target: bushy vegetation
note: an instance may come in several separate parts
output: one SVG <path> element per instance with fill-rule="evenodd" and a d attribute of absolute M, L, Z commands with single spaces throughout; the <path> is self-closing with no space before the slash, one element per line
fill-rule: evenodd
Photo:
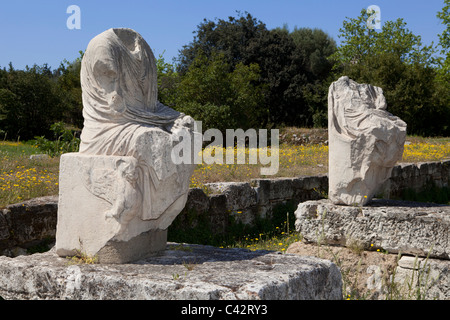
<path fill-rule="evenodd" d="M 306 127 L 323 127 L 327 125 L 327 96 L 329 84 L 344 74 L 359 82 L 380 86 L 384 91 L 389 111 L 407 122 L 409 134 L 428 136 L 448 136 L 450 132 L 450 78 L 448 64 L 450 49 L 448 37 L 450 26 L 448 15 L 450 1 L 446 0 L 444 8 L 436 15 L 447 28 L 440 37 L 439 44 L 424 45 L 420 37 L 409 30 L 405 21 L 400 18 L 395 21 L 385 21 L 381 31 L 367 29 L 368 14 L 364 8 L 357 18 L 346 18 L 340 31 L 341 45 L 337 46 L 334 40 L 320 29 L 296 28 L 292 32 L 286 27 L 268 30 L 263 22 L 256 19 L 249 14 L 212 21 L 206 19 L 198 26 L 193 41 L 182 49 L 178 58 L 173 64 L 160 62 L 168 68 L 160 70 L 159 76 L 164 84 L 160 89 L 162 102 L 192 115 L 205 123 L 204 129 L 240 126 L 244 128 L 254 126 L 264 128 L 289 126 Z M 239 88 L 246 88 L 231 95 L 227 88 L 233 88 L 234 79 L 226 83 L 226 74 L 231 75 L 238 71 L 241 79 Z M 238 99 L 240 93 L 246 93 L 245 99 Z M 237 107 L 229 105 L 231 96 Z"/>
<path fill-rule="evenodd" d="M 81 57 L 71 63 L 64 61 L 57 70 L 52 70 L 48 65 L 27 67 L 23 70 L 15 70 L 11 63 L 8 68 L 0 69 L 0 129 L 6 139 L 13 140 L 27 140 L 32 139 L 36 136 L 42 136 L 53 138 L 51 127 L 55 122 L 62 121 L 80 128 L 83 122 L 82 111 L 80 75 Z"/>
<path fill-rule="evenodd" d="M 50 129 L 53 133 L 53 138 L 51 141 L 43 136 L 36 136 L 35 139 L 36 139 L 35 146 L 45 153 L 52 157 L 53 157 L 69 152 L 76 152 L 79 150 L 80 140 L 81 139 L 76 136 L 76 132 L 66 127 L 64 123 L 60 122 L 57 122 L 50 127 Z"/>
<path fill-rule="evenodd" d="M 209 119 L 209 110 L 220 110 L 229 105 L 229 98 L 237 108 L 230 107 L 230 112 L 218 122 L 208 123 L 205 129 L 211 126 L 218 128 L 225 121 L 228 128 L 234 128 L 238 125 L 242 128 L 254 127 L 267 128 L 289 125 L 310 127 L 324 125 L 324 111 L 332 64 L 328 58 L 336 49 L 336 44 L 333 39 L 320 29 L 295 29 L 291 33 L 286 27 L 269 30 L 265 24 L 248 14 L 211 21 L 205 19 L 198 27 L 194 40 L 180 51 L 176 66 L 178 81 L 170 82 L 178 99 L 172 99 L 166 95 L 162 97 L 162 102 L 182 111 L 186 109 L 186 104 L 193 100 L 207 112 L 198 115 L 197 120 Z M 209 96 L 204 94 L 205 87 L 201 85 L 192 85 L 198 82 L 203 83 L 203 79 L 209 79 L 208 84 L 211 87 L 237 88 L 236 97 L 224 90 L 225 96 L 215 94 L 217 90 L 208 90 Z M 226 74 L 232 74 L 234 78 L 231 85 L 223 84 L 222 80 Z M 174 72 L 169 72 L 169 78 L 174 80 Z M 186 81 L 191 84 L 189 88 L 183 86 Z M 163 73 L 158 75 L 163 79 L 167 76 Z M 167 92 L 167 86 L 160 90 Z M 220 71 L 215 65 L 221 65 Z M 237 113 L 234 109 L 242 110 Z M 202 67 L 199 71 L 199 62 Z M 240 120 L 237 124 L 235 118 Z"/>
<path fill-rule="evenodd" d="M 249 13 L 240 13 L 227 19 L 203 20 L 197 27 L 192 41 L 181 48 L 178 58 L 168 63 L 160 56 L 157 60 L 159 101 L 203 121 L 203 130 L 210 128 L 239 128 L 326 127 L 327 123 L 327 96 L 329 85 L 343 74 L 359 82 L 382 87 L 388 103 L 388 111 L 407 121 L 409 134 L 428 136 L 450 136 L 450 98 L 450 23 L 449 16 L 450 0 L 445 0 L 442 10 L 437 13 L 437 19 L 445 26 L 438 44 L 424 45 L 420 37 L 409 30 L 405 20 L 383 21 L 382 31 L 368 29 L 366 23 L 368 15 L 364 8 L 358 17 L 346 18 L 340 30 L 340 46 L 324 30 L 294 27 L 292 31 L 287 26 L 271 29 Z M 63 61 L 55 71 L 45 65 L 17 70 L 11 65 L 0 70 L 0 135 L 9 140 L 29 140 L 36 136 L 55 140 L 51 126 L 62 121 L 68 127 L 81 129 L 83 121 L 80 76 L 80 68 L 83 52 L 79 51 L 81 56 L 73 62 Z"/>
<path fill-rule="evenodd" d="M 400 117 L 408 124 L 408 133 L 426 136 L 435 135 L 450 135 L 449 121 L 450 117 L 450 83 L 443 71 L 443 60 L 436 55 L 438 49 L 432 45 L 426 46 L 422 44 L 421 37 L 412 33 L 402 19 L 384 22 L 381 32 L 368 29 L 366 23 L 368 16 L 366 10 L 362 10 L 359 17 L 350 19 L 344 23 L 340 36 L 343 40 L 341 45 L 332 57 L 337 62 L 334 66 L 337 74 L 346 75 L 358 82 L 371 84 L 382 88 L 388 104 L 388 111 Z"/>

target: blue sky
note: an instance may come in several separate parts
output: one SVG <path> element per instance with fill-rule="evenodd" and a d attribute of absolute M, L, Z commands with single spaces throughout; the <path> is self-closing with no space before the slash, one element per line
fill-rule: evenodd
<path fill-rule="evenodd" d="M 229 16 L 236 16 L 236 11 L 247 12 L 264 23 L 270 29 L 288 24 L 289 28 L 300 27 L 319 28 L 327 32 L 339 43 L 338 34 L 345 17 L 357 17 L 361 9 L 373 5 L 378 5 L 381 10 L 381 22 L 403 18 L 406 22 L 408 27 L 413 33 L 421 36 L 424 43 L 438 42 L 438 35 L 444 28 L 435 14 L 443 8 L 443 0 L 277 0 L 162 0 L 158 1 L 148 0 L 44 0 L 36 1 L 15 0 L 0 2 L 0 68 L 6 67 L 10 61 L 16 69 L 22 69 L 27 65 L 48 63 L 52 68 L 57 68 L 64 59 L 72 61 L 79 56 L 79 50 L 85 50 L 90 40 L 96 35 L 112 27 L 129 27 L 140 33 L 149 44 L 156 56 L 163 53 L 166 61 L 171 61 L 182 47 L 193 40 L 193 33 L 204 18 L 211 20 L 218 18 L 225 19 Z M 66 22 L 70 15 L 66 12 L 69 5 L 78 5 L 81 11 L 81 29 L 68 30 Z"/>

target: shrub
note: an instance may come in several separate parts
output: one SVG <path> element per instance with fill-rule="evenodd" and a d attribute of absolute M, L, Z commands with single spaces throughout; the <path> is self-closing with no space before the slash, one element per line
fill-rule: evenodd
<path fill-rule="evenodd" d="M 58 156 L 64 153 L 71 152 L 77 152 L 79 149 L 80 139 L 76 137 L 76 133 L 73 133 L 71 129 L 66 128 L 66 125 L 62 122 L 58 122 L 51 125 L 50 129 L 54 134 L 55 140 L 51 141 L 43 136 L 35 136 L 36 141 L 35 145 L 41 150 L 52 157 Z"/>

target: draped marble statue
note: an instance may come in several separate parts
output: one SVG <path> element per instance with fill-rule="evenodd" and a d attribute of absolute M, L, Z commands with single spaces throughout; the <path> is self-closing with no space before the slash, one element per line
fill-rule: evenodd
<path fill-rule="evenodd" d="M 387 104 L 381 88 L 366 84 L 359 84 L 347 77 L 342 77 L 330 85 L 328 100 L 328 124 L 329 146 L 329 198 L 334 204 L 357 205 L 365 205 L 371 200 L 380 187 L 390 176 L 393 168 L 397 161 L 401 160 L 406 136 L 406 123 L 399 118 L 386 111 Z"/>
<path fill-rule="evenodd" d="M 61 157 L 60 174 L 60 197 L 56 243 L 57 253 L 63 256 L 73 254 L 74 250 L 83 250 L 90 254 L 97 254 L 106 262 L 123 262 L 164 248 L 167 228 L 184 207 L 194 167 L 192 163 L 173 164 L 170 151 L 183 135 L 193 135 L 194 120 L 160 103 L 157 98 L 157 79 L 156 60 L 147 42 L 134 30 L 123 28 L 106 30 L 91 40 L 82 59 L 81 78 L 84 122 L 79 153 L 66 154 Z M 131 244 L 136 249 L 130 250 Z"/>

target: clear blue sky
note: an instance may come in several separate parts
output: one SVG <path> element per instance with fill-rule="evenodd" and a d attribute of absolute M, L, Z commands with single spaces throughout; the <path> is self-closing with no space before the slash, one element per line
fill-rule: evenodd
<path fill-rule="evenodd" d="M 361 9 L 373 4 L 380 6 L 382 22 L 402 18 L 407 22 L 407 26 L 414 34 L 421 35 L 424 43 L 438 42 L 437 34 L 441 33 L 444 28 L 435 14 L 443 8 L 443 0 L 261 0 L 138 0 L 44 0 L 36 1 L 15 0 L 1 2 L 0 11 L 0 68 L 6 67 L 11 61 L 16 69 L 22 69 L 27 65 L 48 63 L 52 68 L 58 67 L 61 61 L 65 59 L 72 61 L 79 56 L 78 52 L 85 49 L 90 40 L 96 35 L 112 27 L 128 27 L 137 31 L 146 39 L 156 56 L 163 53 L 166 61 L 171 61 L 182 47 L 192 41 L 196 27 L 205 19 L 212 20 L 236 15 L 236 11 L 247 12 L 264 23 L 270 29 L 282 26 L 286 23 L 292 30 L 295 26 L 300 27 L 320 28 L 328 33 L 339 43 L 338 34 L 345 17 L 357 17 Z M 81 29 L 68 30 L 66 22 L 70 15 L 66 11 L 69 5 L 78 5 L 81 10 Z"/>

